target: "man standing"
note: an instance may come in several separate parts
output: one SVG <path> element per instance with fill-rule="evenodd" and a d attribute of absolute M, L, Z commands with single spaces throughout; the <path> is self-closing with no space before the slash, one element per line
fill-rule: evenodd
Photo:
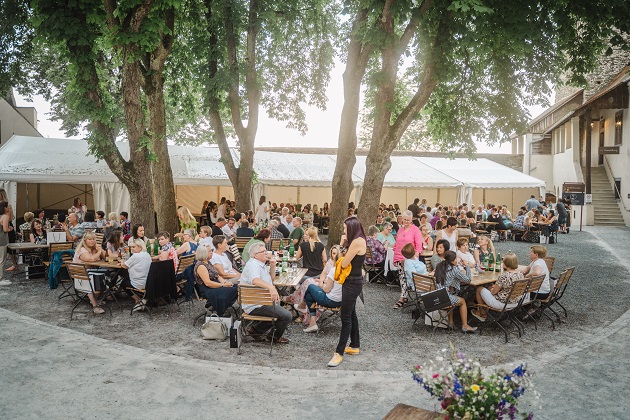
<path fill-rule="evenodd" d="M 536 199 L 534 195 L 531 195 L 529 199 L 525 202 L 525 205 L 527 209 L 527 211 L 532 211 L 530 210 L 536 209 L 540 206 L 540 202 L 537 200 Z"/>
<path fill-rule="evenodd" d="M 262 335 L 266 333 L 269 341 L 273 336 L 275 342 L 281 344 L 289 343 L 289 339 L 282 337 L 287 327 L 292 320 L 292 314 L 278 304 L 280 300 L 278 293 L 273 283 L 275 277 L 276 267 L 276 262 L 274 258 L 269 259 L 267 251 L 263 243 L 255 243 L 249 248 L 250 258 L 246 264 L 240 279 L 240 285 L 253 285 L 268 290 L 274 303 L 273 305 L 259 305 L 243 304 L 242 308 L 247 314 L 258 316 L 273 317 L 277 318 L 275 325 L 275 335 L 273 332 L 271 323 L 267 322 L 254 322 L 248 331 L 249 334 Z M 266 267 L 266 261 L 269 261 L 269 268 Z"/>
<path fill-rule="evenodd" d="M 420 211 L 420 208 L 418 204 L 420 201 L 420 199 L 419 198 L 415 198 L 413 203 L 412 204 L 408 206 L 408 210 L 412 212 L 413 218 L 417 218 Z"/>
<path fill-rule="evenodd" d="M 291 233 L 289 237 L 292 241 L 295 247 L 297 248 L 302 240 L 304 235 L 304 232 L 301 226 L 302 222 L 300 217 L 295 217 L 293 220 L 293 226 L 294 228 Z"/>
<path fill-rule="evenodd" d="M 85 231 L 83 227 L 79 224 L 78 217 L 75 213 L 70 213 L 67 218 L 67 224 L 62 224 L 62 228 L 63 228 L 66 234 L 67 241 L 74 242 L 75 246 L 77 245 L 79 241 L 82 237 Z"/>

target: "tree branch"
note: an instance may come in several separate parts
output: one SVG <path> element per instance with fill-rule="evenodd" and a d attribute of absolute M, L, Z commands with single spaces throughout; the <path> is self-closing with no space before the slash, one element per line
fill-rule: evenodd
<path fill-rule="evenodd" d="M 228 93 L 228 97 L 231 113 L 233 125 L 237 135 L 240 139 L 245 137 L 244 127 L 241 114 L 239 92 L 239 74 L 236 42 L 236 37 L 233 24 L 231 7 L 226 2 L 225 11 L 226 15 L 225 20 L 226 38 L 229 74 L 230 79 Z"/>
<path fill-rule="evenodd" d="M 258 0 L 250 0 L 250 4 L 248 18 L 247 41 L 246 52 L 246 77 L 245 81 L 248 103 L 248 112 L 247 139 L 245 143 L 241 138 L 241 149 L 247 142 L 247 146 L 250 142 L 253 156 L 253 145 L 258 126 L 259 107 L 260 95 L 257 78 L 256 61 L 256 44 L 259 26 L 258 18 L 259 6 Z"/>
<path fill-rule="evenodd" d="M 421 17 L 424 15 L 433 4 L 433 0 L 424 0 L 420 6 L 413 9 L 411 18 L 404 30 L 402 35 L 397 44 L 396 48 L 397 60 L 399 60 L 401 56 L 407 48 L 411 40 L 418 29 Z"/>

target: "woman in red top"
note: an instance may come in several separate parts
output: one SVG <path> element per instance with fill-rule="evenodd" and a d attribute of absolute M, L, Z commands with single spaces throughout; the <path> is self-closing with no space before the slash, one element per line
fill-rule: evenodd
<path fill-rule="evenodd" d="M 411 211 L 407 210 L 402 213 L 402 224 L 396 235 L 396 241 L 393 248 L 394 250 L 394 263 L 398 268 L 397 273 L 399 278 L 399 282 L 401 286 L 401 294 L 398 302 L 394 305 L 393 309 L 401 309 L 408 300 L 408 284 L 405 277 L 403 266 L 405 257 L 401 254 L 402 247 L 409 243 L 412 243 L 417 253 L 421 254 L 423 250 L 423 238 L 419 228 L 412 223 L 412 219 L 413 215 Z"/>

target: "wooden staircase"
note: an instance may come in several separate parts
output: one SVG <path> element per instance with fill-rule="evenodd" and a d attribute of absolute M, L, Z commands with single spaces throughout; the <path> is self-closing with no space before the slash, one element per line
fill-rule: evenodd
<path fill-rule="evenodd" d="M 623 217 L 619 207 L 619 203 L 615 198 L 614 187 L 609 180 L 606 172 L 603 167 L 593 167 L 591 170 L 591 189 L 593 198 L 594 216 L 594 224 L 597 226 L 625 226 Z M 585 174 L 585 168 L 583 173 Z"/>

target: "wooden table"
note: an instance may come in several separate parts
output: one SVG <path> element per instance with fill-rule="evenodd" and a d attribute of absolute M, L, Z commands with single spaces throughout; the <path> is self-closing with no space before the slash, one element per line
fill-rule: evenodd
<path fill-rule="evenodd" d="M 296 287 L 300 282 L 300 281 L 304 276 L 309 269 L 303 268 L 299 268 L 293 273 L 288 271 L 277 276 L 276 277 L 273 283 L 275 287 Z"/>
<path fill-rule="evenodd" d="M 296 257 L 290 257 L 289 256 L 288 263 L 295 263 L 299 261 Z M 278 263 L 282 263 L 282 258 L 278 256 L 277 258 L 276 256 L 276 262 Z"/>
<path fill-rule="evenodd" d="M 82 264 L 88 267 L 97 267 L 115 269 L 120 269 L 121 267 L 119 263 L 118 259 L 115 260 L 111 262 L 105 260 L 101 260 L 92 262 L 82 262 Z"/>
<path fill-rule="evenodd" d="M 43 244 L 37 244 L 29 242 L 22 242 L 20 243 L 10 243 L 7 245 L 8 249 L 15 252 L 26 251 L 30 251 L 42 249 L 48 249 L 50 245 L 46 244 L 42 245 Z"/>
<path fill-rule="evenodd" d="M 478 276 L 471 276 L 472 280 L 469 285 L 474 287 L 479 286 L 495 283 L 498 279 L 500 272 L 490 271 L 480 272 Z M 518 265 L 518 271 L 521 271 L 528 266 L 522 265 Z"/>
<path fill-rule="evenodd" d="M 384 420 L 429 420 L 436 419 L 440 418 L 440 414 L 434 411 L 430 411 L 415 407 L 407 405 L 401 403 L 396 405 L 384 418 Z"/>

